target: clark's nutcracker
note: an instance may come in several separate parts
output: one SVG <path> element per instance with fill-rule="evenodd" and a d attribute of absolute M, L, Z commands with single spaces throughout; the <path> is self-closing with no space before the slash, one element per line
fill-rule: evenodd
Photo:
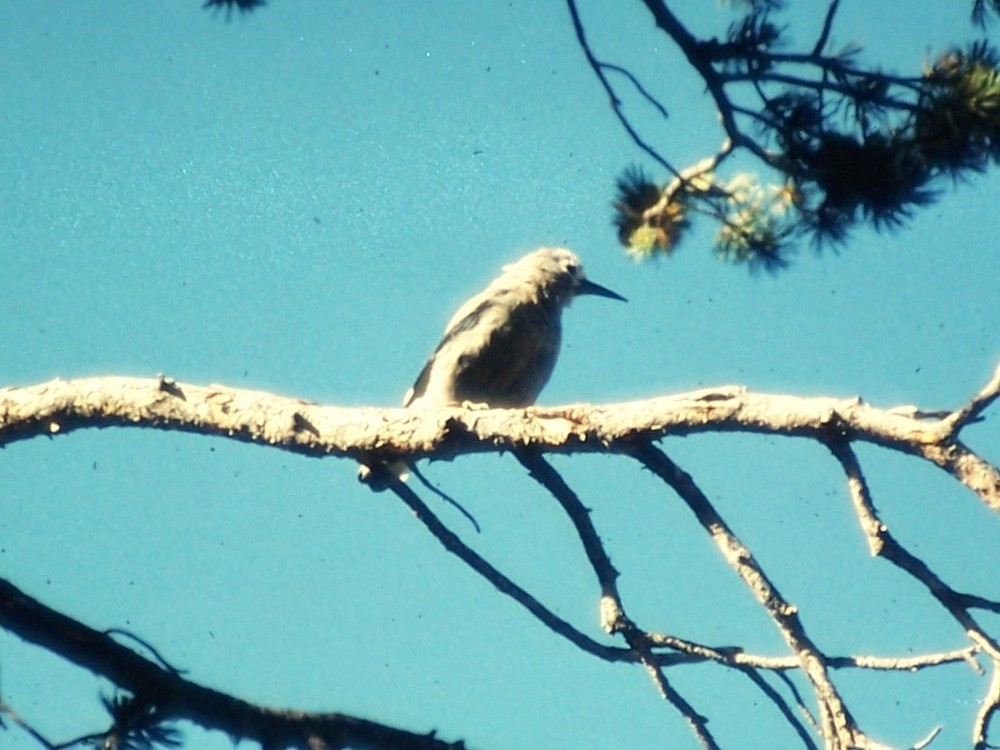
<path fill-rule="evenodd" d="M 503 272 L 482 291 L 462 305 L 447 325 L 443 337 L 405 397 L 403 405 L 410 408 L 433 408 L 462 405 L 476 405 L 497 408 L 525 407 L 533 404 L 554 370 L 561 343 L 561 313 L 577 295 L 594 295 L 625 301 L 624 297 L 587 279 L 577 256 L 567 248 L 539 248 L 504 268 Z M 372 482 L 372 470 L 362 465 L 358 478 L 365 482 Z M 389 467 L 398 475 L 405 475 L 406 465 L 401 463 Z"/>

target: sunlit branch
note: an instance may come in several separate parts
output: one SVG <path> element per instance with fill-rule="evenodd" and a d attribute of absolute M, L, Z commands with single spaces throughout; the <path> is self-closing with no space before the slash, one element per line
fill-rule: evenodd
<path fill-rule="evenodd" d="M 757 563 L 748 549 L 728 526 L 693 480 L 662 452 L 650 443 L 634 448 L 632 455 L 673 489 L 688 506 L 719 549 L 727 563 L 734 569 L 773 620 L 791 650 L 799 658 L 802 671 L 812 684 L 821 712 L 822 735 L 831 748 L 873 747 L 872 743 L 858 727 L 828 675 L 823 654 L 814 645 L 799 621 L 796 608 L 785 600 Z"/>
<path fill-rule="evenodd" d="M 338 456 L 352 458 L 451 458 L 460 454 L 507 451 L 527 444 L 548 453 L 625 453 L 635 441 L 711 432 L 738 432 L 810 438 L 824 443 L 838 434 L 921 458 L 938 466 L 974 492 L 992 509 L 1000 514 L 1000 471 L 952 436 L 954 424 L 920 418 L 931 411 L 908 408 L 879 409 L 859 400 L 752 393 L 739 387 L 726 386 L 639 401 L 600 405 L 582 404 L 522 409 L 473 410 L 455 407 L 432 411 L 407 409 L 341 408 L 226 386 L 182 384 L 163 377 L 152 379 L 108 377 L 66 381 L 56 380 L 34 386 L 0 389 L 0 446 L 33 437 L 65 435 L 82 428 L 141 427 L 206 434 L 273 447 L 309 457 Z M 992 398 L 987 394 L 972 409 L 979 412 Z"/>
<path fill-rule="evenodd" d="M 848 486 L 855 510 L 872 555 L 884 558 L 923 584 L 934 597 L 965 630 L 972 641 L 995 662 L 1000 663 L 1000 647 L 971 615 L 965 607 L 969 597 L 956 591 L 942 580 L 920 559 L 908 551 L 898 542 L 878 516 L 859 462 L 848 442 L 835 440 L 827 443 L 831 452 L 841 465 L 848 479 Z M 984 602 L 995 606 L 995 602 L 976 597 Z"/>
<path fill-rule="evenodd" d="M 1000 664 L 994 663 L 990 683 L 986 693 L 981 700 L 973 725 L 973 750 L 985 750 L 985 748 L 993 748 L 997 746 L 988 742 L 988 731 L 991 721 L 1000 710 Z"/>

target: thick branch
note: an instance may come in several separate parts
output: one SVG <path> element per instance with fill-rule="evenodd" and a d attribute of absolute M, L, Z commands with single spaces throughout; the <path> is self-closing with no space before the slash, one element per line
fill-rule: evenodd
<path fill-rule="evenodd" d="M 437 410 L 353 408 L 332 407 L 266 393 L 212 385 L 206 387 L 178 383 L 162 377 L 155 379 L 107 377 L 67 381 L 57 380 L 30 387 L 0 389 L 0 446 L 22 439 L 63 434 L 85 427 L 136 426 L 209 434 L 269 445 L 308 456 L 336 455 L 358 459 L 365 456 L 449 459 L 461 453 L 498 452 L 529 444 L 544 452 L 627 452 L 634 444 L 666 436 L 728 431 L 806 437 L 828 443 L 831 437 L 849 437 L 851 441 L 869 442 L 930 461 L 976 492 L 989 507 L 1000 513 L 1000 472 L 954 437 L 955 421 L 922 419 L 919 411 L 904 408 L 878 409 L 857 399 L 811 398 L 755 393 L 731 386 L 631 402 L 603 405 L 584 404 L 504 410 L 450 408 Z M 978 414 L 990 400 L 979 395 L 975 410 Z"/>
<path fill-rule="evenodd" d="M 347 715 L 331 713 L 321 714 L 261 707 L 184 679 L 178 674 L 146 659 L 118 643 L 108 635 L 95 630 L 38 602 L 5 580 L 0 579 L 0 626 L 27 641 L 60 655 L 73 663 L 107 679 L 158 708 L 161 716 L 189 720 L 211 730 L 223 731 L 232 737 L 257 741 L 264 747 L 279 746 L 311 750 L 349 747 L 378 750 L 460 750 L 465 747 L 464 742 L 449 743 L 434 738 L 433 733 L 423 736 Z"/>

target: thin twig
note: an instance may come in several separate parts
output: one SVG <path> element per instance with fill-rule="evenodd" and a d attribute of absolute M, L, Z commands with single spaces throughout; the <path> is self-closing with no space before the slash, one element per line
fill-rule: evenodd
<path fill-rule="evenodd" d="M 821 733 L 821 728 L 815 717 L 806 705 L 803 695 L 794 682 L 789 673 L 779 672 L 775 675 L 784 683 L 791 693 L 796 703 L 797 707 L 805 722 L 809 724 L 817 733 Z"/>
<path fill-rule="evenodd" d="M 746 652 L 734 647 L 714 648 L 676 638 L 653 633 L 648 636 L 655 647 L 667 647 L 679 652 L 657 656 L 664 665 L 710 661 L 738 668 L 750 668 L 777 672 L 792 671 L 800 668 L 800 662 L 796 656 L 765 656 Z M 832 669 L 863 669 L 879 671 L 901 671 L 910 672 L 963 662 L 981 673 L 974 656 L 982 651 L 981 647 L 973 644 L 960 649 L 906 657 L 884 657 L 860 655 L 844 656 L 825 656 L 826 666 Z"/>
<path fill-rule="evenodd" d="M 764 73 L 736 73 L 720 74 L 727 83 L 740 83 L 747 82 L 780 84 L 789 87 L 807 89 L 818 92 L 838 94 L 846 98 L 854 98 L 858 92 L 845 84 L 828 81 L 816 80 L 773 71 Z M 901 111 L 912 113 L 920 112 L 921 108 L 918 104 L 886 95 L 871 98 L 871 103 Z M 869 74 L 868 79 L 878 79 L 882 76 Z"/>
<path fill-rule="evenodd" d="M 813 55 L 821 55 L 828 42 L 832 28 L 833 22 L 839 6 L 840 0 L 831 0 L 830 4 L 827 10 L 821 32 L 813 49 Z"/>
<path fill-rule="evenodd" d="M 998 365 L 989 381 L 965 406 L 944 418 L 943 425 L 948 435 L 953 437 L 965 426 L 976 420 L 1000 395 L 1000 365 Z"/>
<path fill-rule="evenodd" d="M 566 0 L 577 39 L 590 67 L 594 72 L 608 96 L 613 112 L 630 137 L 637 146 L 670 173 L 678 177 L 681 173 L 662 156 L 659 152 L 643 139 L 624 113 L 620 99 L 605 75 L 603 69 L 607 64 L 597 59 L 592 50 L 586 37 L 586 33 L 577 8 L 575 0 Z"/>
<path fill-rule="evenodd" d="M 661 117 L 665 120 L 669 119 L 669 114 L 665 107 L 638 79 L 633 73 L 621 65 L 604 62 L 599 62 L 602 68 L 616 72 L 626 78 L 646 101 L 657 110 Z"/>
<path fill-rule="evenodd" d="M 817 55 L 810 53 L 780 52 L 772 51 L 767 53 L 767 62 L 774 63 L 812 66 L 820 68 L 838 76 L 869 77 L 873 75 L 872 71 L 859 68 L 846 63 L 842 57 Z M 901 76 L 880 71 L 874 74 L 892 85 L 908 88 L 915 93 L 920 93 L 924 90 L 925 80 L 917 76 Z"/>
<path fill-rule="evenodd" d="M 652 651 L 653 645 L 648 634 L 636 625 L 626 616 L 617 587 L 618 574 L 605 550 L 587 509 L 558 473 L 535 449 L 523 448 L 515 450 L 515 456 L 528 471 L 530 476 L 544 486 L 556 499 L 572 522 L 601 588 L 601 613 L 602 625 L 607 632 L 620 634 L 650 675 L 661 696 L 678 710 L 691 729 L 699 745 L 707 750 L 716 750 L 718 746 L 707 725 L 707 718 L 695 710 L 691 704 L 676 691 L 666 677 L 661 663 Z"/>
<path fill-rule="evenodd" d="M 528 470 L 530 476 L 545 487 L 556 499 L 573 524 L 601 588 L 602 597 L 613 597 L 620 611 L 621 601 L 617 586 L 617 579 L 619 575 L 606 552 L 588 510 L 562 478 L 538 451 L 526 448 L 515 450 L 516 459 Z M 615 632 L 614 623 L 609 623 L 609 632 Z"/>
<path fill-rule="evenodd" d="M 456 500 L 449 495 L 432 484 L 415 465 L 409 467 L 410 472 L 420 481 L 423 486 L 444 501 L 458 510 L 470 523 L 473 527 L 476 533 L 481 533 L 481 527 L 473 515 L 462 505 Z"/>
<path fill-rule="evenodd" d="M 13 710 L 10 706 L 4 703 L 0 703 L 0 714 L 5 716 L 40 745 L 48 750 L 64 750 L 78 745 L 91 744 L 104 739 L 107 733 L 101 732 L 84 735 L 62 742 L 54 742 L 50 740 Z"/>
<path fill-rule="evenodd" d="M 457 535 L 445 526 L 422 500 L 403 482 L 392 474 L 386 478 L 388 488 L 394 492 L 449 553 L 453 554 L 502 593 L 513 599 L 551 630 L 585 651 L 608 661 L 629 661 L 629 654 L 627 650 L 607 646 L 595 641 L 552 612 L 537 599 L 515 583 L 462 541 Z"/>
<path fill-rule="evenodd" d="M 920 740 L 911 747 L 911 750 L 922 750 L 930 745 L 932 741 L 936 738 L 943 728 L 940 724 L 931 730 L 924 738 Z"/>
<path fill-rule="evenodd" d="M 1000 665 L 995 662 L 993 668 L 990 684 L 984 697 L 980 700 L 980 704 L 973 725 L 974 750 L 982 750 L 997 747 L 988 743 L 988 729 L 991 721 L 1000 709 Z"/>
<path fill-rule="evenodd" d="M 702 78 L 719 114 L 722 127 L 728 138 L 735 147 L 745 148 L 767 164 L 774 167 L 777 157 L 741 131 L 736 121 L 731 101 L 725 90 L 725 80 L 702 52 L 697 40 L 662 0 L 643 0 L 644 4 L 653 16 L 655 23 L 675 42 L 690 64 Z"/>
<path fill-rule="evenodd" d="M 165 669 L 177 675 L 182 675 L 188 673 L 188 670 L 183 670 L 175 667 L 166 660 L 159 651 L 146 640 L 140 637 L 131 631 L 121 628 L 110 628 L 103 631 L 107 636 L 120 635 L 129 638 L 147 649 L 160 664 Z"/>
<path fill-rule="evenodd" d="M 776 706 L 783 717 L 793 729 L 805 747 L 813 750 L 817 750 L 818 746 L 803 724 L 801 719 L 797 716 L 783 696 L 773 687 L 769 684 L 757 670 L 750 668 L 746 668 L 741 670 L 754 685 Z M 800 699 L 797 693 L 796 697 Z"/>

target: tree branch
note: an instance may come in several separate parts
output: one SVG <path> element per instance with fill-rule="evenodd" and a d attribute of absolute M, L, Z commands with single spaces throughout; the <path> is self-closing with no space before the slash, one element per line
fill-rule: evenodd
<path fill-rule="evenodd" d="M 621 101 L 604 72 L 606 68 L 626 75 L 643 95 L 660 109 L 662 115 L 666 117 L 666 112 L 657 100 L 647 93 L 634 76 L 622 67 L 608 64 L 597 59 L 592 50 L 586 37 L 586 33 L 578 12 L 575 0 L 566 0 L 574 30 L 581 48 L 588 62 L 608 96 L 613 112 L 632 140 L 639 148 L 670 173 L 679 177 L 681 173 L 642 137 L 624 114 Z"/>
<path fill-rule="evenodd" d="M 44 605 L 5 580 L 0 579 L 0 626 L 29 642 L 59 655 L 71 662 L 107 679 L 157 708 L 161 717 L 189 720 L 207 729 L 225 732 L 232 737 L 257 741 L 264 747 L 280 746 L 314 750 L 336 750 L 347 747 L 369 750 L 462 750 L 466 747 L 462 741 L 451 743 L 436 739 L 433 732 L 423 735 L 394 728 L 356 717 L 334 713 L 311 713 L 262 707 L 187 680 L 174 671 L 163 668 L 118 643 L 114 639 Z"/>
<path fill-rule="evenodd" d="M 809 638 L 799 620 L 796 607 L 785 600 L 746 547 L 729 527 L 691 477 L 652 444 L 648 443 L 634 448 L 632 455 L 652 472 L 670 486 L 689 507 L 709 534 L 727 562 L 739 575 L 773 620 L 791 650 L 797 657 L 804 675 L 811 682 L 820 708 L 822 735 L 830 750 L 846 750 L 880 747 L 862 732 L 828 676 L 824 656 Z"/>
<path fill-rule="evenodd" d="M 631 660 L 626 650 L 607 646 L 593 640 L 556 615 L 537 599 L 515 583 L 468 546 L 453 532 L 445 526 L 411 488 L 397 477 L 391 474 L 386 477 L 387 486 L 410 508 L 414 515 L 442 545 L 449 553 L 453 554 L 502 593 L 512 598 L 552 631 L 563 637 L 586 652 L 612 662 Z"/>
<path fill-rule="evenodd" d="M 998 602 L 952 590 L 899 547 L 894 553 L 966 627 L 973 645 L 957 651 L 898 659 L 860 656 L 828 657 L 813 646 L 796 620 L 794 609 L 782 599 L 692 481 L 648 442 L 661 436 L 732 431 L 811 438 L 836 450 L 852 441 L 868 442 L 929 460 L 975 491 L 991 507 L 1000 511 L 1000 476 L 994 467 L 959 442 L 956 435 L 996 400 L 998 374 L 992 380 L 966 406 L 950 412 L 928 411 L 909 406 L 881 410 L 856 399 L 810 398 L 750 393 L 739 387 L 722 387 L 627 403 L 502 410 L 450 408 L 441 410 L 339 408 L 253 391 L 178 383 L 170 379 L 95 378 L 0 390 L 0 445 L 42 435 L 53 436 L 88 427 L 137 426 L 224 436 L 311 456 L 337 456 L 378 461 L 396 458 L 450 458 L 463 453 L 510 450 L 558 500 L 576 528 L 601 587 L 602 626 L 625 637 L 629 649 L 606 646 L 576 630 L 482 558 L 444 526 L 409 487 L 392 477 L 388 484 L 447 549 L 551 629 L 589 653 L 611 662 L 642 662 L 662 695 L 680 709 L 703 747 L 716 747 L 703 717 L 672 688 L 663 670 L 673 665 L 707 660 L 738 669 L 805 670 L 821 700 L 824 733 L 833 743 L 861 742 L 863 747 L 877 747 L 854 725 L 825 672 L 830 668 L 910 669 L 964 660 L 975 665 L 975 654 L 985 652 L 997 663 L 998 647 L 967 612 L 974 607 L 997 612 Z M 541 455 L 545 452 L 602 452 L 634 454 L 683 496 L 767 608 L 792 648 L 792 656 L 770 657 L 745 653 L 738 647 L 715 648 L 639 628 L 626 617 L 616 585 L 616 573 L 585 507 Z M 181 676 L 139 657 L 102 634 L 109 647 L 129 654 L 161 677 L 221 698 L 230 712 L 259 712 L 293 723 L 281 731 L 305 731 L 293 721 L 363 721 L 336 715 L 309 715 L 263 709 L 184 681 Z M 861 502 L 859 515 L 874 551 L 890 544 L 873 509 Z M 1000 701 L 996 687 L 989 689 L 978 719 L 983 734 Z M 858 469 L 862 491 L 852 485 L 852 492 L 863 500 L 867 493 Z M 175 714 L 197 721 L 187 704 Z M 135 678 L 126 676 L 122 687 L 136 691 Z M 16 601 L 14 591 L 1 604 Z M 850 475 L 849 457 L 841 462 Z"/>
<path fill-rule="evenodd" d="M 998 364 L 989 382 L 963 407 L 950 414 L 943 419 L 943 426 L 949 436 L 953 436 L 965 426 L 977 420 L 981 415 L 1000 395 L 1000 364 Z"/>
<path fill-rule="evenodd" d="M 531 476 L 553 495 L 573 524 L 601 588 L 600 610 L 602 626 L 606 632 L 620 634 L 650 675 L 660 695 L 679 711 L 691 729 L 700 746 L 709 750 L 719 747 L 708 727 L 708 719 L 697 711 L 675 690 L 666 677 L 663 663 L 653 652 L 654 643 L 650 635 L 632 622 L 626 615 L 617 586 L 618 571 L 614 567 L 605 550 L 587 509 L 554 468 L 533 448 L 520 448 L 515 451 L 515 455 Z"/>
<path fill-rule="evenodd" d="M 690 64 L 702 78 L 720 116 L 722 127 L 728 138 L 735 146 L 747 148 L 767 163 L 772 163 L 773 157 L 751 139 L 747 138 L 737 125 L 731 102 L 724 89 L 724 81 L 712 65 L 701 52 L 698 41 L 669 9 L 662 0 L 643 0 L 658 26 L 675 42 Z"/>
<path fill-rule="evenodd" d="M 786 699 L 773 687 L 769 684 L 757 670 L 745 667 L 742 671 L 751 682 L 775 705 L 782 716 L 791 727 L 804 746 L 810 750 L 817 750 L 817 745 L 799 717 L 794 712 Z M 804 709 L 799 695 L 795 694 L 800 710 Z"/>
<path fill-rule="evenodd" d="M 1000 705 L 1000 646 L 970 614 L 967 607 L 974 604 L 980 606 L 997 604 L 957 592 L 936 575 L 925 563 L 907 550 L 898 542 L 878 516 L 859 462 L 848 442 L 836 441 L 829 444 L 829 448 L 842 467 L 848 479 L 848 486 L 855 509 L 872 555 L 883 557 L 922 583 L 940 604 L 962 626 L 970 640 L 992 660 L 992 679 L 986 695 L 981 702 L 974 728 L 974 747 L 978 750 L 985 747 L 986 727 Z"/>
<path fill-rule="evenodd" d="M 834 436 L 870 443 L 928 460 L 975 492 L 992 509 L 1000 514 L 1000 471 L 956 439 L 954 423 L 921 419 L 914 407 L 879 409 L 858 400 L 751 393 L 735 385 L 638 401 L 604 405 L 581 404 L 508 410 L 447 408 L 436 410 L 408 409 L 338 408 L 261 392 L 225 387 L 181 384 L 162 376 L 156 379 L 111 377 L 49 382 L 29 387 L 0 389 L 0 446 L 24 439 L 65 434 L 81 428 L 142 427 L 208 434 L 261 444 L 312 457 L 450 459 L 461 453 L 508 451 L 527 444 L 548 453 L 628 452 L 637 441 L 717 431 L 741 432 L 811 438 L 826 444 Z M 977 413 L 995 397 L 980 394 L 971 409 Z"/>
<path fill-rule="evenodd" d="M 813 55 L 821 55 L 827 44 L 832 30 L 833 22 L 839 6 L 840 0 L 831 0 L 827 10 L 821 32 L 813 49 Z"/>

